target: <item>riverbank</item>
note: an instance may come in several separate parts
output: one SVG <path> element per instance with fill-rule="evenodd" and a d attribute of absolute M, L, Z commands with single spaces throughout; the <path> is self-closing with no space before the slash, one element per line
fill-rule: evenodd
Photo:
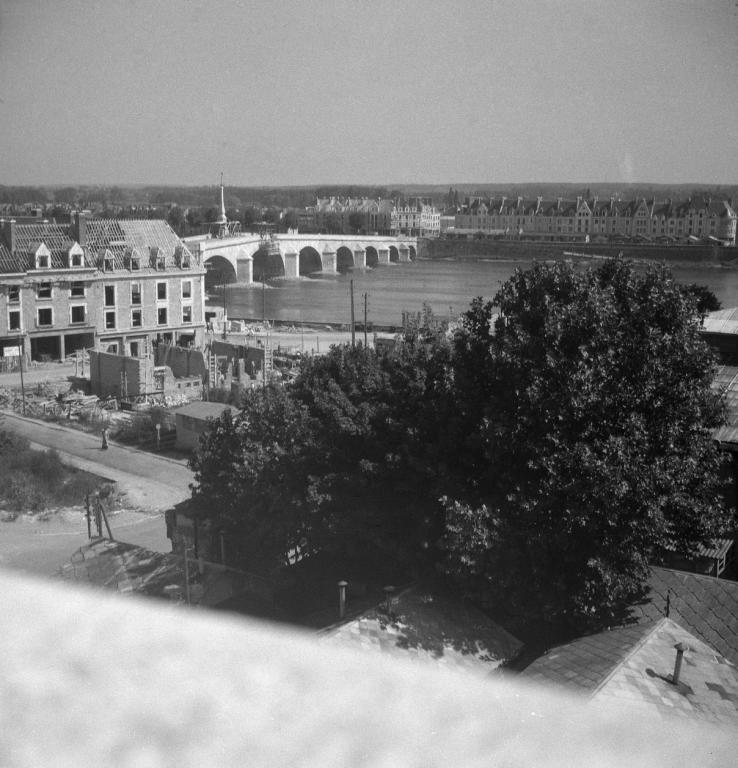
<path fill-rule="evenodd" d="M 581 241 L 555 242 L 543 242 L 520 240 L 477 240 L 426 239 L 418 241 L 418 253 L 421 258 L 431 260 L 449 259 L 463 261 L 476 261 L 492 259 L 503 261 L 574 259 L 578 260 L 611 258 L 620 256 L 634 261 L 653 262 L 665 262 L 671 265 L 696 266 L 719 266 L 738 267 L 738 248 L 706 244 L 683 245 L 679 244 L 663 245 L 612 243 L 585 243 Z"/>

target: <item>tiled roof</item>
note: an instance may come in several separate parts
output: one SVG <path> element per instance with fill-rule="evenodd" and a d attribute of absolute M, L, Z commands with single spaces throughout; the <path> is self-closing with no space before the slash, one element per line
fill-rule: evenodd
<path fill-rule="evenodd" d="M 662 716 L 679 716 L 713 723 L 738 725 L 738 669 L 703 641 L 671 619 L 663 618 L 657 621 L 617 629 L 582 638 L 554 649 L 524 670 L 523 676 L 534 682 L 560 684 L 585 694 L 599 701 Z M 685 648 L 679 680 L 675 685 L 673 679 L 676 657 L 675 645 L 680 644 Z"/>
<path fill-rule="evenodd" d="M 158 249 L 165 260 L 165 268 L 173 268 L 178 266 L 176 259 L 177 250 L 181 248 L 183 253 L 188 254 L 192 264 L 196 263 L 194 257 L 164 220 L 92 219 L 87 221 L 87 248 L 94 252 L 103 252 L 106 248 L 114 257 L 114 269 L 127 269 L 126 257 L 131 254 L 132 249 L 136 249 L 141 257 L 140 272 L 155 272 L 157 267 L 151 265 L 150 260 L 151 249 Z"/>
<path fill-rule="evenodd" d="M 411 588 L 397 596 L 392 618 L 375 607 L 349 621 L 322 631 L 320 635 L 322 641 L 357 647 L 365 651 L 386 653 L 392 656 L 445 668 L 462 670 L 480 675 L 485 675 L 516 654 L 521 647 L 520 642 L 486 616 L 460 599 Z"/>
<path fill-rule="evenodd" d="M 666 615 L 667 599 L 669 607 L 669 616 L 690 632 L 713 648 L 738 667 L 738 582 L 653 566 L 649 583 L 649 592 L 645 602 L 632 608 L 632 617 L 638 620 L 654 620 Z"/>
<path fill-rule="evenodd" d="M 571 690 L 583 693 L 593 694 L 616 668 L 653 629 L 657 622 L 638 623 L 579 638 L 569 643 L 555 647 L 539 658 L 524 670 L 523 676 L 535 682 L 560 684 Z"/>
<path fill-rule="evenodd" d="M 103 268 L 102 257 L 106 249 L 114 257 L 113 268 L 117 270 L 129 269 L 127 258 L 135 248 L 140 257 L 140 271 L 145 273 L 158 271 L 151 261 L 151 253 L 157 249 L 164 258 L 166 269 L 178 267 L 177 253 L 187 254 L 192 265 L 196 265 L 196 259 L 165 221 L 160 220 L 86 219 L 85 266 L 89 268 Z M 0 272 L 5 273 L 23 272 L 34 267 L 29 259 L 42 242 L 51 252 L 51 269 L 64 269 L 68 267 L 67 254 L 76 241 L 70 236 L 70 227 L 45 223 L 35 224 L 17 224 L 14 229 L 14 252 L 0 251 Z"/>

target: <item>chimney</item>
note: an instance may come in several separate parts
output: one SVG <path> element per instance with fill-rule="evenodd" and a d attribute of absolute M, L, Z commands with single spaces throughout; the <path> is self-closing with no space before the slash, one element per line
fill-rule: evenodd
<path fill-rule="evenodd" d="M 14 252 L 15 238 L 15 229 L 16 223 L 14 219 L 12 219 L 3 221 L 2 238 L 11 254 Z"/>
<path fill-rule="evenodd" d="M 677 652 L 675 661 L 675 665 L 672 679 L 672 683 L 676 686 L 679 682 L 680 675 L 684 651 L 688 648 L 682 643 L 677 643 L 674 647 Z"/>
<path fill-rule="evenodd" d="M 339 592 L 339 618 L 342 619 L 345 617 L 346 611 L 346 592 L 348 583 L 345 579 L 338 582 Z"/>
<path fill-rule="evenodd" d="M 577 196 L 576 202 L 576 206 L 578 210 L 581 205 L 582 201 L 582 196 Z"/>
<path fill-rule="evenodd" d="M 518 208 L 521 206 L 523 199 L 523 197 L 519 196 L 518 195 L 517 202 L 517 206 Z"/>
<path fill-rule="evenodd" d="M 84 248 L 86 245 L 86 218 L 84 214 L 79 211 L 75 213 L 75 238 L 79 245 Z"/>

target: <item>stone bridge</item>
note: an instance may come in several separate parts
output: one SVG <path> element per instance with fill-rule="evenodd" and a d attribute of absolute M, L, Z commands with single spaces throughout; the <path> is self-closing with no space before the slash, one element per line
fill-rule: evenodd
<path fill-rule="evenodd" d="M 401 236 L 364 236 L 295 234 L 289 233 L 263 237 L 257 234 L 249 234 L 220 238 L 201 236 L 184 239 L 189 249 L 200 256 L 201 261 L 211 273 L 218 273 L 218 281 L 248 283 L 254 280 L 280 276 L 292 278 L 317 272 L 334 273 L 351 268 L 360 269 L 393 263 L 407 262 L 417 258 L 417 238 Z"/>

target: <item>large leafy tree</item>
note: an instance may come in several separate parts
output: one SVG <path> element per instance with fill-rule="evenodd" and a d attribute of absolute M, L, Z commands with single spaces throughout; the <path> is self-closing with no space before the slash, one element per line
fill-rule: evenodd
<path fill-rule="evenodd" d="M 379 550 L 411 568 L 433 557 L 443 521 L 437 485 L 444 415 L 437 405 L 447 399 L 449 346 L 439 325 L 431 323 L 412 327 L 393 353 L 385 355 L 362 347 L 334 346 L 327 355 L 306 360 L 297 381 L 289 388 L 268 388 L 247 394 L 240 414 L 225 414 L 210 430 L 191 463 L 196 475 L 194 497 L 200 516 L 228 535 L 230 560 L 252 570 L 270 570 L 295 558 L 330 552 L 351 556 Z"/>
<path fill-rule="evenodd" d="M 640 274 L 625 262 L 613 261 L 582 273 L 561 262 L 516 272 L 490 303 L 475 300 L 455 340 L 454 370 L 459 410 L 456 458 L 451 468 L 454 480 L 446 497 L 448 568 L 473 588 L 530 617 L 576 623 L 609 621 L 638 593 L 647 576 L 649 560 L 665 547 L 689 552 L 722 530 L 728 522 L 720 494 L 721 457 L 710 435 L 723 416 L 720 399 L 709 390 L 714 371 L 711 355 L 700 337 L 694 293 L 680 289 L 666 269 L 654 267 Z"/>

